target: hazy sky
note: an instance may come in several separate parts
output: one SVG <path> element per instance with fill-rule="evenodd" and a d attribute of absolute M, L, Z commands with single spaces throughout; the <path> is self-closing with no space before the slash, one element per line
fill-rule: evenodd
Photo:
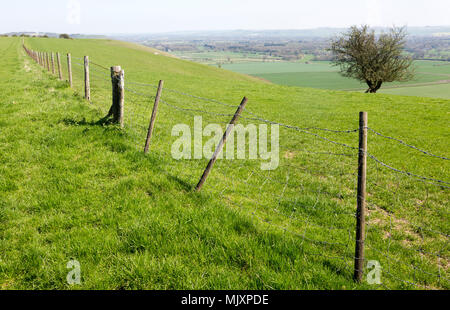
<path fill-rule="evenodd" d="M 127 0 L 10 0 L 2 2 L 0 14 L 0 33 L 15 31 L 28 31 L 82 33 L 124 33 L 161 32 L 191 30 L 271 29 L 300 29 L 322 27 L 345 27 L 355 24 L 367 23 L 373 26 L 387 26 L 398 25 L 419 26 L 450 25 L 450 0 L 300 0 Z"/>

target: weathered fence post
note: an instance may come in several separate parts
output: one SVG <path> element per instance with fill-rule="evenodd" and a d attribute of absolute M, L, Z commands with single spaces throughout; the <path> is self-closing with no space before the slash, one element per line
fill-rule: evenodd
<path fill-rule="evenodd" d="M 51 52 L 51 63 L 52 73 L 54 76 L 55 72 L 55 67 L 54 54 L 55 53 Z"/>
<path fill-rule="evenodd" d="M 60 53 L 58 53 L 60 52 L 56 53 L 57 60 L 58 70 L 59 80 L 63 80 L 62 72 L 61 61 Z"/>
<path fill-rule="evenodd" d="M 359 121 L 359 144 L 358 167 L 358 176 L 357 199 L 357 210 L 356 217 L 357 221 L 356 228 L 355 264 L 354 269 L 354 280 L 358 282 L 362 282 L 364 270 L 364 253 L 365 231 L 365 215 L 366 193 L 366 180 L 367 158 L 367 134 L 368 116 L 367 112 L 360 112 Z"/>
<path fill-rule="evenodd" d="M 46 56 L 47 68 L 48 72 L 50 72 L 50 63 L 49 54 L 50 53 L 46 52 Z"/>
<path fill-rule="evenodd" d="M 248 99 L 245 96 L 242 101 L 232 119 L 227 127 L 227 128 L 213 155 L 206 168 L 199 182 L 196 187 L 196 191 L 200 191 L 202 188 L 212 168 L 216 161 L 218 156 L 222 150 L 226 142 L 229 135 L 233 129 L 235 124 L 239 118 L 246 105 Z"/>
<path fill-rule="evenodd" d="M 72 70 L 71 55 L 69 52 L 67 55 L 68 74 L 68 80 L 70 88 L 74 87 L 73 86 L 72 73 Z"/>
<path fill-rule="evenodd" d="M 89 69 L 89 58 L 88 56 L 84 56 L 84 71 L 85 89 L 85 99 L 89 101 L 90 101 L 91 98 L 90 93 L 90 88 Z"/>
<path fill-rule="evenodd" d="M 154 105 L 150 122 L 144 150 L 144 153 L 147 154 L 149 149 L 150 142 L 151 140 L 155 122 L 159 103 L 161 96 L 164 81 L 160 79 L 157 92 L 155 99 Z"/>
<path fill-rule="evenodd" d="M 120 66 L 111 67 L 112 93 L 112 105 L 109 112 L 107 116 L 108 117 L 112 115 L 113 117 L 113 122 L 120 124 L 120 127 L 123 127 L 124 123 L 123 115 L 124 113 L 124 70 L 122 70 Z"/>

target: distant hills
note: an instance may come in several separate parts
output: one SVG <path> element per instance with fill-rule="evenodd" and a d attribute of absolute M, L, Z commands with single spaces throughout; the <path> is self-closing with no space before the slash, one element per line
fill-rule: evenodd
<path fill-rule="evenodd" d="M 60 35 L 60 33 L 42 32 L 29 32 L 26 31 L 22 32 L 15 32 L 5 33 L 5 35 L 11 36 L 15 35 L 18 36 L 24 35 L 31 36 L 47 36 L 51 38 L 58 38 Z M 75 34 L 69 34 L 70 37 L 76 39 L 82 39 L 86 38 L 93 39 L 102 39 L 107 38 L 106 36 L 102 35 L 95 35 Z"/>
<path fill-rule="evenodd" d="M 135 34 L 111 34 L 109 37 L 122 40 L 131 41 L 158 40 L 270 40 L 274 39 L 291 40 L 301 39 L 326 38 L 345 32 L 349 28 L 317 28 L 315 29 L 291 30 L 231 30 L 219 31 L 190 31 L 159 33 Z M 408 27 L 407 30 L 410 36 L 420 36 L 424 37 L 437 36 L 446 36 L 450 37 L 450 26 L 432 26 L 428 27 Z M 378 32 L 386 31 L 390 28 L 384 27 L 373 27 Z"/>
<path fill-rule="evenodd" d="M 139 42 L 150 40 L 277 40 L 275 39 L 288 40 L 322 38 L 328 38 L 346 31 L 348 28 L 317 28 L 313 29 L 287 30 L 234 30 L 212 31 L 187 31 L 160 33 L 121 34 L 102 34 L 98 35 L 78 34 L 70 34 L 70 38 L 81 39 L 85 38 L 100 39 L 111 38 L 121 40 Z M 430 26 L 428 27 L 408 27 L 407 30 L 410 36 L 423 37 L 450 37 L 450 26 Z M 11 32 L 5 34 L 10 36 L 15 35 L 19 36 L 23 34 L 30 36 L 42 36 L 47 35 L 48 37 L 55 38 L 59 37 L 60 33 L 42 32 Z M 373 27 L 378 32 L 387 31 L 388 27 Z"/>

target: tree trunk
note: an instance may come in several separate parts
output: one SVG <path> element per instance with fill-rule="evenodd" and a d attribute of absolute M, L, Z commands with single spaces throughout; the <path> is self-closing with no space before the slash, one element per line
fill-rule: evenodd
<path fill-rule="evenodd" d="M 381 81 L 374 82 L 368 81 L 366 81 L 366 82 L 369 87 L 366 91 L 365 93 L 376 93 L 381 87 L 383 82 Z"/>

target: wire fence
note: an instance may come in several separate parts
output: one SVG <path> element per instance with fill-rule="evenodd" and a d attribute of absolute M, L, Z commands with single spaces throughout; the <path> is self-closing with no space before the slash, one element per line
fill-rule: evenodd
<path fill-rule="evenodd" d="M 358 154 L 365 152 L 369 161 L 367 176 L 367 186 L 364 272 L 368 278 L 376 274 L 377 270 L 368 268 L 371 262 L 377 261 L 381 267 L 382 280 L 371 283 L 383 289 L 449 289 L 449 223 L 448 192 L 450 182 L 438 178 L 410 172 L 405 167 L 397 168 L 369 152 L 359 149 L 358 138 L 361 128 L 324 128 L 312 126 L 303 127 L 265 118 L 252 111 L 246 110 L 241 115 L 240 124 L 245 127 L 266 125 L 273 134 L 272 124 L 279 127 L 279 164 L 276 170 L 261 170 L 261 164 L 265 159 L 218 160 L 207 182 L 207 189 L 204 194 L 222 202 L 224 206 L 265 227 L 266 231 L 282 233 L 294 239 L 302 256 L 319 263 L 341 276 L 351 278 L 354 272 L 355 253 L 356 233 L 356 214 L 358 179 Z M 193 190 L 220 140 L 216 140 L 208 147 L 203 146 L 204 125 L 217 124 L 225 131 L 238 106 L 218 100 L 192 94 L 182 90 L 163 87 L 150 152 L 163 163 L 162 172 L 188 190 Z M 158 86 L 153 84 L 127 80 L 123 89 L 125 95 L 124 126 L 136 151 L 143 151 Z M 89 69 L 91 96 L 91 104 L 106 115 L 111 104 L 111 69 L 91 60 Z M 193 129 L 191 142 L 194 153 L 181 160 L 173 159 L 174 125 L 184 124 Z M 449 158 L 423 149 L 367 126 L 370 140 L 374 136 L 404 147 L 445 165 Z M 74 88 L 82 93 L 85 71 L 84 58 L 72 56 Z M 200 142 L 202 153 L 209 153 L 209 158 L 195 153 L 195 148 Z M 36 52 L 24 47 L 25 51 L 40 64 Z M 277 145 L 268 141 L 267 149 L 274 149 Z M 228 143 L 221 154 L 227 158 Z M 200 116 L 202 124 L 196 123 Z M 62 70 L 68 71 L 67 64 Z"/>

